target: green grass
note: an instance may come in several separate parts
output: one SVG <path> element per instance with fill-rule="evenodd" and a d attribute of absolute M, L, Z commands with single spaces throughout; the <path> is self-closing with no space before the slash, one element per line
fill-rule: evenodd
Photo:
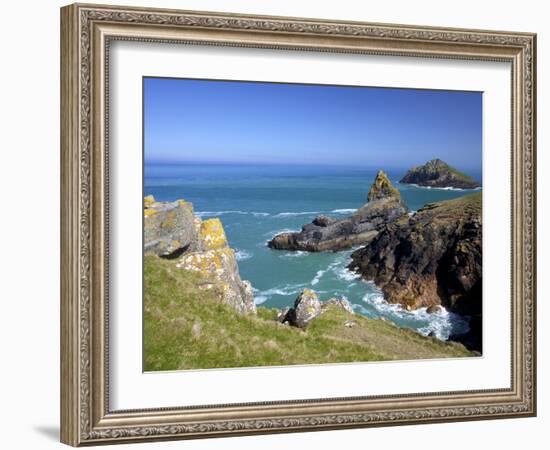
<path fill-rule="evenodd" d="M 330 307 L 310 324 L 306 331 L 277 323 L 275 319 L 277 310 L 258 307 L 258 315 L 242 316 L 218 301 L 214 292 L 197 288 L 204 281 L 200 276 L 177 269 L 172 261 L 163 260 L 154 256 L 146 256 L 144 267 L 144 367 L 146 371 L 287 365 L 450 357 L 473 356 L 461 344 L 445 343 L 432 338 L 426 338 L 411 330 L 399 328 L 387 322 L 350 314 L 336 307 Z M 344 326 L 344 322 L 352 320 L 356 324 L 350 328 Z"/>

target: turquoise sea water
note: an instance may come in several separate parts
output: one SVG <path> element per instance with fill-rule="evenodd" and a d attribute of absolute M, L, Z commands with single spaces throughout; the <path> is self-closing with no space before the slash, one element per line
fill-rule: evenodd
<path fill-rule="evenodd" d="M 467 330 L 467 323 L 459 317 L 447 312 L 429 315 L 422 309 L 411 312 L 385 302 L 379 289 L 371 283 L 363 281 L 346 269 L 352 251 L 313 253 L 270 250 L 265 243 L 280 231 L 297 230 L 320 214 L 342 217 L 350 214 L 365 203 L 368 192 L 378 169 L 336 167 L 203 165 L 177 165 L 147 164 L 144 173 L 144 195 L 152 195 L 159 201 L 171 201 L 182 198 L 193 203 L 196 215 L 203 218 L 218 217 L 222 220 L 230 245 L 236 251 L 241 277 L 251 282 L 254 289 L 256 304 L 279 308 L 292 305 L 297 295 L 305 288 L 311 288 L 317 292 L 322 301 L 334 297 L 349 299 L 357 313 L 376 318 L 384 317 L 400 326 L 407 326 L 425 334 L 433 333 L 441 339 L 447 339 L 449 334 Z M 430 189 L 397 183 L 407 169 L 386 171 L 412 212 L 430 202 L 455 198 L 472 193 L 467 190 Z M 478 172 L 468 174 L 481 181 Z"/>

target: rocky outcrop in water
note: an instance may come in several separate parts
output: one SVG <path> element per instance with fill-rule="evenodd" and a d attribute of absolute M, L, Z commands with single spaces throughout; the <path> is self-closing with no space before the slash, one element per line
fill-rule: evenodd
<path fill-rule="evenodd" d="M 439 159 L 434 159 L 429 161 L 424 165 L 415 167 L 409 170 L 400 181 L 400 183 L 410 184 L 414 184 L 425 187 L 450 188 L 471 189 L 480 187 L 480 184 L 467 175 L 461 172 Z"/>
<path fill-rule="evenodd" d="M 367 280 L 373 280 L 382 290 L 387 301 L 391 303 L 398 303 L 409 309 L 441 305 L 452 311 L 471 318 L 469 335 L 452 337 L 472 349 L 481 350 L 482 274 L 482 197 L 479 193 L 453 200 L 428 204 L 410 217 L 406 216 L 388 226 L 366 246 L 354 252 L 349 268 L 358 272 Z"/>
<path fill-rule="evenodd" d="M 194 216 L 192 204 L 180 199 L 174 202 L 157 202 L 150 196 L 145 198 L 144 205 L 144 252 L 169 259 L 174 259 L 177 268 L 200 275 L 201 283 L 198 288 L 202 290 L 208 289 L 217 294 L 221 302 L 225 303 L 240 313 L 255 313 L 255 306 L 252 287 L 248 281 L 241 280 L 234 250 L 230 248 L 221 221 L 217 218 L 202 220 Z"/>
<path fill-rule="evenodd" d="M 334 251 L 341 250 L 364 244 L 372 240 L 385 225 L 398 219 L 408 212 L 407 208 L 401 199 L 399 191 L 393 187 L 387 176 L 383 171 L 379 171 L 368 194 L 368 202 L 349 217 L 341 219 L 325 216 L 318 216 L 309 224 L 303 226 L 301 232 L 281 233 L 267 243 L 270 248 L 280 250 L 298 250 L 314 252 L 323 251 Z"/>
<path fill-rule="evenodd" d="M 309 289 L 305 289 L 296 299 L 293 307 L 284 309 L 280 311 L 277 318 L 279 322 L 288 324 L 299 328 L 305 329 L 312 320 L 319 316 L 330 307 L 335 307 L 340 308 L 350 314 L 354 314 L 351 304 L 348 300 L 332 298 L 322 303 L 315 292 Z"/>

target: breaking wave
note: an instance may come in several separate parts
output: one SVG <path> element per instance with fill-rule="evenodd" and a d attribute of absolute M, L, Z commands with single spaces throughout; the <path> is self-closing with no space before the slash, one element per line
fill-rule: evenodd
<path fill-rule="evenodd" d="M 422 186 L 417 184 L 411 183 L 410 184 L 410 185 L 421 189 L 438 190 L 451 191 L 477 191 L 482 189 L 482 187 L 472 188 L 464 188 L 446 187 L 442 187 Z"/>
<path fill-rule="evenodd" d="M 222 215 L 231 214 L 248 215 L 252 215 L 256 217 L 266 217 L 271 214 L 264 212 L 248 211 L 232 210 L 227 211 L 198 211 L 193 214 L 201 218 L 208 217 L 214 217 Z"/>
<path fill-rule="evenodd" d="M 309 211 L 305 212 L 282 212 L 274 215 L 274 217 L 288 217 L 306 215 L 311 215 L 320 214 L 320 212 L 318 211 Z"/>
<path fill-rule="evenodd" d="M 237 260 L 237 261 L 241 261 L 246 260 L 252 258 L 253 254 L 247 250 L 237 249 L 235 251 L 235 256 Z"/>
<path fill-rule="evenodd" d="M 354 208 L 350 208 L 348 209 L 336 209 L 331 211 L 331 213 L 338 214 L 352 214 L 356 212 L 358 210 Z"/>
<path fill-rule="evenodd" d="M 441 307 L 440 312 L 428 314 L 426 306 L 415 310 L 409 311 L 398 304 L 392 304 L 387 302 L 380 291 L 375 287 L 373 288 L 377 291 L 365 294 L 362 300 L 379 314 L 379 316 L 390 320 L 400 326 L 405 326 L 414 329 L 425 336 L 432 335 L 441 340 L 448 340 L 452 334 L 461 334 L 466 332 L 470 329 L 467 320 Z M 373 286 L 372 282 L 367 282 Z"/>

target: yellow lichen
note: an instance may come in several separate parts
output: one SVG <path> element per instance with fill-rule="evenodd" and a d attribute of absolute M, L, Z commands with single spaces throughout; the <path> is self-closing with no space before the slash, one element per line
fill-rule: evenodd
<path fill-rule="evenodd" d="M 221 249 L 212 250 L 204 252 L 196 252 L 187 254 L 183 256 L 177 266 L 178 267 L 187 270 L 199 272 L 206 275 L 211 274 L 217 274 L 223 267 L 223 259 L 228 257 L 232 249 L 226 248 Z"/>
<path fill-rule="evenodd" d="M 146 218 L 152 216 L 156 214 L 158 214 L 158 210 L 152 209 L 147 209 L 145 210 L 144 211 L 144 217 Z"/>
<path fill-rule="evenodd" d="M 151 205 L 155 203 L 155 200 L 153 196 L 151 195 L 147 195 L 149 196 L 144 197 L 144 206 L 145 208 L 149 208 Z"/>
<path fill-rule="evenodd" d="M 200 238 L 205 249 L 219 249 L 227 246 L 228 245 L 226 236 L 220 219 L 216 218 L 212 218 L 204 221 L 201 223 L 200 232 Z"/>
<path fill-rule="evenodd" d="M 190 203 L 182 199 L 178 199 L 180 200 L 177 200 L 178 205 L 185 208 L 186 209 L 191 213 L 195 212 L 194 211 L 192 203 Z"/>

